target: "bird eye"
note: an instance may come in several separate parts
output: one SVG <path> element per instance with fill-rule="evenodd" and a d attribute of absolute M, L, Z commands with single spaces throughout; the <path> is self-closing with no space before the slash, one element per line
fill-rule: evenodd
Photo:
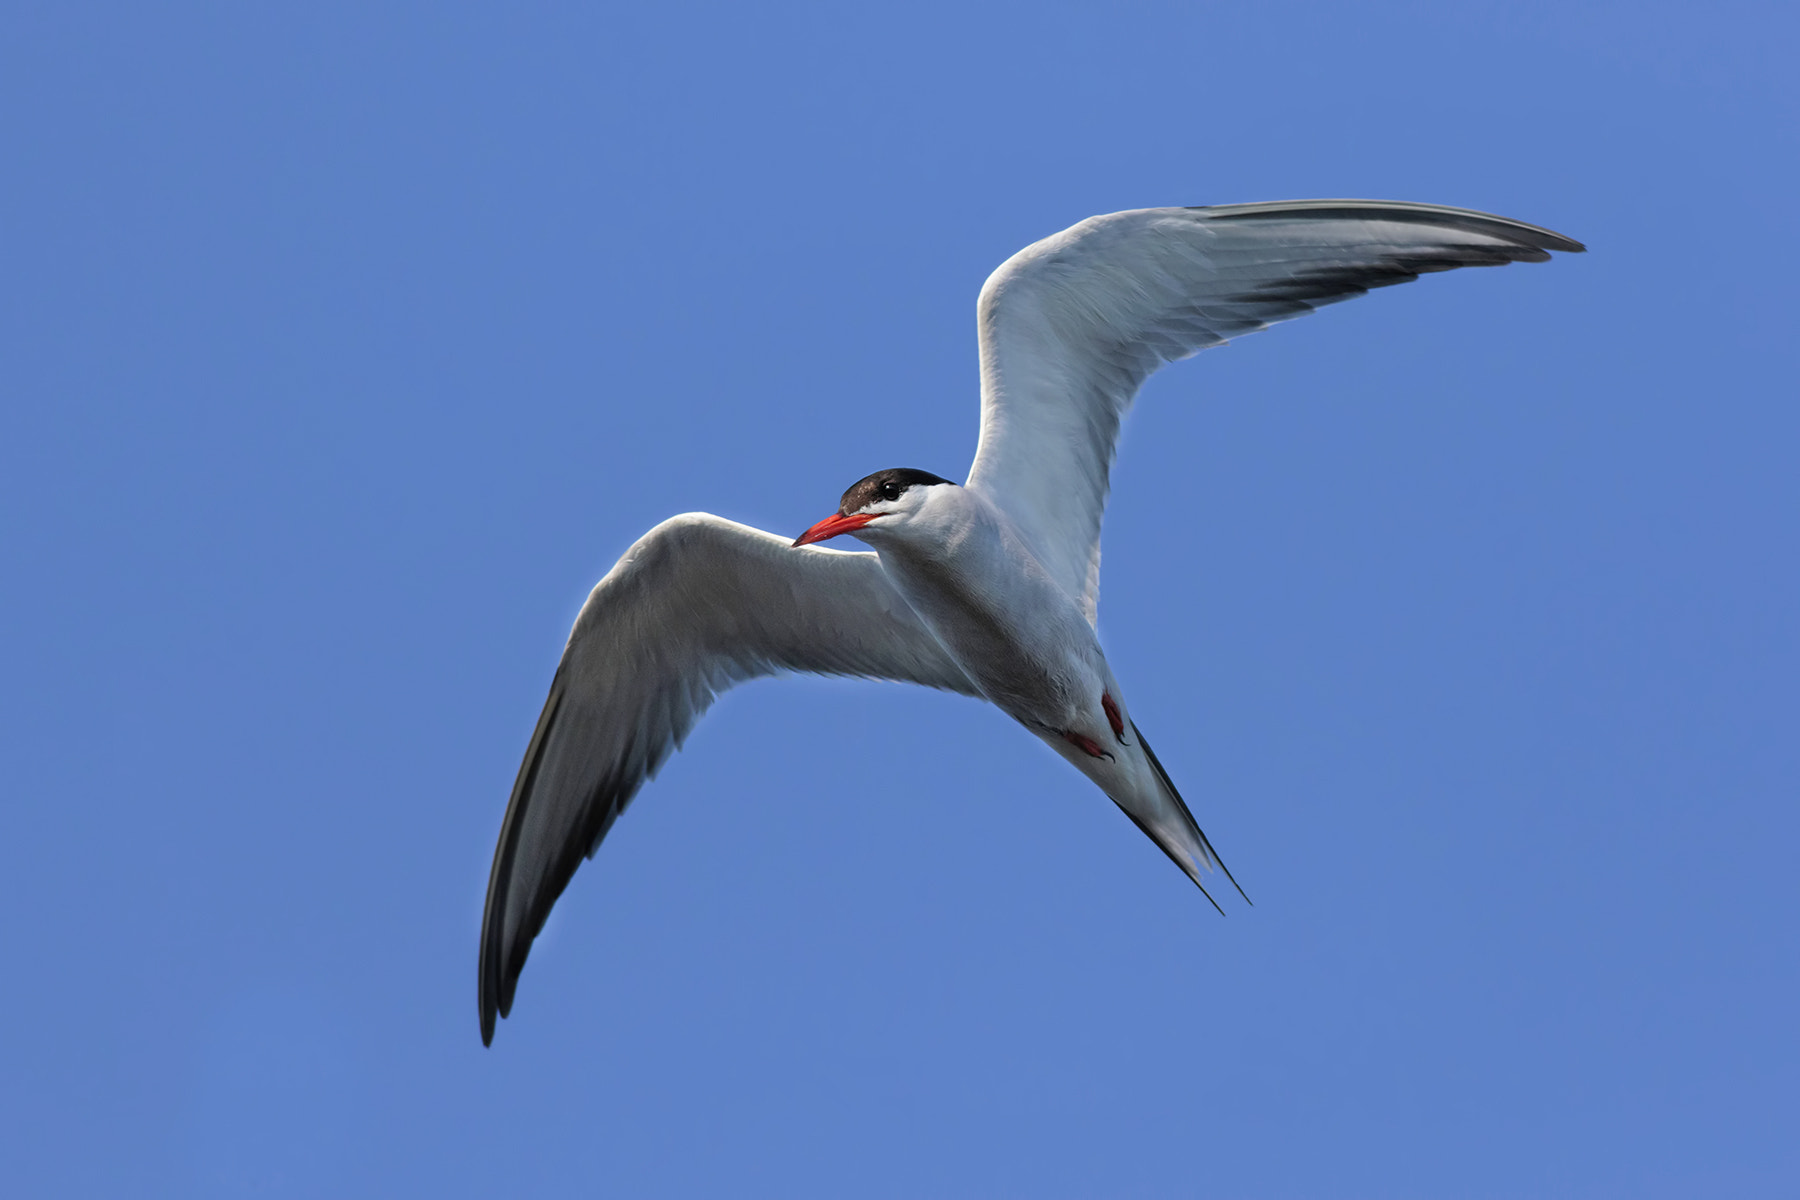
<path fill-rule="evenodd" d="M 891 501 L 897 500 L 900 494 L 900 490 L 897 484 L 891 481 L 881 485 L 880 492 L 884 499 Z"/>

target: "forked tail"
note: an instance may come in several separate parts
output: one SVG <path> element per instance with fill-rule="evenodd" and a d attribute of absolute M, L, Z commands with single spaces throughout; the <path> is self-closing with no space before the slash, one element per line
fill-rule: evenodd
<path fill-rule="evenodd" d="M 1210 868 L 1216 864 L 1248 904 L 1253 904 L 1209 841 L 1139 728 L 1132 722 L 1132 730 L 1164 792 L 1172 800 L 1193 842 L 1201 849 L 1202 864 Z M 1183 870 L 1222 915 L 1224 911 L 1207 890 L 1197 871 L 1168 839 L 1120 803 L 1121 810 Z"/>

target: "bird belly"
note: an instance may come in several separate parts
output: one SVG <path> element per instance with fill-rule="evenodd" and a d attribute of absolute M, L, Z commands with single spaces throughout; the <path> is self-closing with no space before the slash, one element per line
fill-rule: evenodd
<path fill-rule="evenodd" d="M 1104 662 L 1090 626 L 1075 605 L 1050 582 L 977 571 L 944 570 L 940 563 L 922 570 L 918 563 L 896 563 L 884 552 L 884 563 L 908 602 L 990 702 L 1037 732 L 1057 731 L 1089 725 L 1107 685 Z"/>

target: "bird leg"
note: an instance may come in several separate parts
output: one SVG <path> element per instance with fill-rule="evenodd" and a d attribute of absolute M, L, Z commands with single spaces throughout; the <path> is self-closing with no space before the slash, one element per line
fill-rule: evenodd
<path fill-rule="evenodd" d="M 1062 738 L 1078 748 L 1092 758 L 1102 758 L 1113 760 L 1114 756 L 1104 751 L 1097 742 L 1087 736 L 1073 731 L 1064 730 L 1058 732 Z"/>
<path fill-rule="evenodd" d="M 1124 723 L 1119 710 L 1109 693 L 1103 693 L 1101 703 L 1116 738 L 1121 745 L 1129 745 L 1124 736 Z"/>

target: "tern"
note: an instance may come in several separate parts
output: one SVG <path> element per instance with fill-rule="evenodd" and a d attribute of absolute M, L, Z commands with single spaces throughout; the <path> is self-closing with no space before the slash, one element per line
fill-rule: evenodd
<path fill-rule="evenodd" d="M 701 512 L 672 517 L 642 536 L 594 588 L 574 624 L 505 811 L 487 892 L 479 959 L 479 1013 L 484 1044 L 509 1012 L 530 946 L 571 876 L 719 693 L 744 680 L 787 671 L 896 680 L 978 697 L 996 705 L 1086 775 L 1205 892 L 1201 871 L 1224 866 L 1138 727 L 1096 635 L 1101 524 L 1120 425 L 1145 379 L 1163 364 L 1377 288 L 1456 268 L 1540 261 L 1585 247 L 1550 230 L 1478 211 L 1423 204 L 1349 199 L 1132 210 L 1092 217 L 1020 251 L 991 274 L 978 296 L 981 421 L 975 460 L 963 485 L 918 468 L 884 469 L 851 485 L 834 513 L 791 540 Z M 847 534 L 871 547 L 859 553 L 816 545 Z"/>

